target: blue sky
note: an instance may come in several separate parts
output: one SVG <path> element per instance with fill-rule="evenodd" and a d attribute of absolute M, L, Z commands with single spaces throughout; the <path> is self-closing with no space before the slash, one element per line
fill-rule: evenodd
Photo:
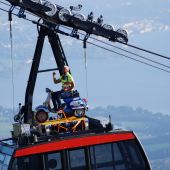
<path fill-rule="evenodd" d="M 141 107 L 154 112 L 158 112 L 170 114 L 170 92 L 169 88 L 170 80 L 170 74 L 155 69 L 141 64 L 128 59 L 97 48 L 88 44 L 87 54 L 88 58 L 88 81 L 89 105 L 90 107 L 114 105 L 118 106 L 122 105 L 134 107 Z M 121 0 L 117 1 L 105 0 L 82 1 L 76 0 L 59 0 L 54 2 L 67 7 L 81 3 L 83 7 L 82 13 L 86 15 L 93 10 L 96 18 L 101 14 L 105 17 L 103 22 L 114 25 L 115 29 L 121 27 L 126 29 L 129 34 L 129 43 L 170 57 L 169 47 L 170 27 L 170 0 L 137 0 Z M 36 26 L 24 20 L 13 17 L 13 38 L 14 50 L 13 54 L 14 58 L 15 98 L 15 103 L 16 107 L 19 102 L 23 103 L 25 90 L 31 64 L 31 59 L 33 55 L 37 37 Z M 1 53 L 0 58 L 0 105 L 7 107 L 12 107 L 11 65 L 10 54 L 10 46 L 8 17 L 6 13 L 0 11 L 0 49 Z M 61 40 L 76 83 L 76 87 L 80 92 L 82 97 L 86 97 L 86 86 L 83 53 L 82 43 L 78 41 L 68 37 L 61 36 Z M 34 98 L 34 106 L 42 103 L 46 96 L 44 89 L 49 87 L 55 90 L 59 90 L 61 86 L 52 84 L 52 72 L 38 75 Z M 55 66 L 51 50 L 46 40 L 42 58 L 41 68 L 50 68 Z M 170 61 L 132 49 L 124 47 L 119 44 L 113 44 L 117 46 L 163 63 L 170 66 Z M 4 7 L 1 3 L 0 7 Z"/>

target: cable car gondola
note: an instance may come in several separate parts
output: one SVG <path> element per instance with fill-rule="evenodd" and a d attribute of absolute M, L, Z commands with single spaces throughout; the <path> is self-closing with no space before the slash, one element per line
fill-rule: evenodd
<path fill-rule="evenodd" d="M 60 136 L 51 138 L 47 138 L 40 142 L 21 147 L 18 148 L 16 143 L 12 139 L 1 141 L 0 146 L 0 166 L 2 169 L 19 170 L 30 170 L 34 169 L 39 170 L 48 170 L 52 169 L 59 170 L 81 170 L 79 169 L 88 170 L 96 170 L 100 169 L 109 170 L 151 170 L 148 160 L 144 151 L 140 143 L 133 132 L 129 131 L 115 130 L 116 131 L 105 133 L 96 133 L 76 134 Z"/>

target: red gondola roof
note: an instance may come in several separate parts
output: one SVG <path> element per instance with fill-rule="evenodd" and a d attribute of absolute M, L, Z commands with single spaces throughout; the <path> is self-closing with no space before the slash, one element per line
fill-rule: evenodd
<path fill-rule="evenodd" d="M 39 144 L 36 144 L 28 147 L 17 149 L 14 155 L 14 157 L 20 157 L 24 156 L 37 154 L 56 151 L 67 149 L 70 149 L 82 147 L 86 146 L 95 145 L 113 142 L 117 142 L 119 141 L 135 139 L 136 138 L 133 132 L 126 132 L 122 133 L 122 132 L 120 133 L 109 133 L 90 135 L 69 138 L 67 139 L 62 139 L 48 142 Z"/>

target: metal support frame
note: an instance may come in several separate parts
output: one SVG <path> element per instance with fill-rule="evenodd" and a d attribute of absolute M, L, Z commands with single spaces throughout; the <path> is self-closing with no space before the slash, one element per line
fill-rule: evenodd
<path fill-rule="evenodd" d="M 64 65 L 67 65 L 68 67 L 68 64 L 64 51 L 62 47 L 62 45 L 60 41 L 59 37 L 55 32 L 51 31 L 50 30 L 50 34 L 48 36 L 49 42 L 51 46 L 54 56 L 56 63 L 56 64 L 58 67 L 60 75 L 62 74 L 62 72 Z"/>
<path fill-rule="evenodd" d="M 42 26 L 40 26 L 40 30 L 39 33 L 35 50 L 33 60 L 29 77 L 26 90 L 25 99 L 25 105 L 23 111 L 24 109 L 24 123 L 29 123 L 32 118 L 32 111 L 33 95 L 36 81 L 41 58 L 44 42 L 46 36 L 48 36 L 49 42 L 51 46 L 54 56 L 60 75 L 62 74 L 62 72 L 64 65 L 68 65 L 61 42 L 60 41 L 58 34 L 53 31 L 49 30 L 49 29 Z M 50 69 L 49 71 L 51 71 Z"/>
<path fill-rule="evenodd" d="M 21 8 L 18 15 L 20 17 L 25 17 L 24 11 L 28 11 L 36 16 L 41 18 L 52 24 L 61 25 L 72 28 L 73 32 L 72 31 L 73 36 L 77 38 L 79 37 L 78 30 L 95 35 L 107 38 L 109 40 L 115 42 L 127 43 L 128 41 L 128 36 L 126 30 L 120 29 L 116 31 L 115 31 L 112 26 L 107 24 L 103 24 L 103 19 L 102 14 L 95 22 L 93 12 L 91 12 L 88 16 L 86 21 L 82 14 L 74 14 L 74 12 L 70 13 L 69 10 L 68 10 L 61 6 L 57 4 L 51 3 L 52 2 L 46 0 L 40 1 L 39 2 L 34 0 L 5 0 L 7 1 L 13 5 Z M 81 5 L 77 6 L 79 7 L 71 7 L 71 10 L 79 10 L 81 9 Z M 47 14 L 47 12 L 51 11 L 55 8 L 56 9 L 54 13 L 51 15 L 52 14 Z"/>

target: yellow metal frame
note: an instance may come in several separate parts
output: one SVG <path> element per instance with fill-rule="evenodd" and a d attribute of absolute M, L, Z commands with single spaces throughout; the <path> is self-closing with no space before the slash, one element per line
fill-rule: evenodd
<path fill-rule="evenodd" d="M 61 114 L 63 118 L 59 118 L 56 120 L 50 120 L 43 123 L 39 123 L 42 125 L 47 126 L 51 125 L 55 127 L 56 127 L 56 131 L 59 132 L 63 130 L 66 132 L 68 131 L 72 131 L 75 132 L 79 130 L 77 127 L 79 126 L 77 125 L 81 125 L 81 130 L 85 130 L 85 123 L 86 119 L 84 114 L 83 117 L 79 118 L 75 117 L 76 116 L 67 117 L 65 112 L 61 110 L 58 114 Z M 73 123 L 74 122 L 76 122 L 76 124 L 74 123 L 74 125 L 69 127 L 69 128 L 65 126 L 69 123 Z"/>

